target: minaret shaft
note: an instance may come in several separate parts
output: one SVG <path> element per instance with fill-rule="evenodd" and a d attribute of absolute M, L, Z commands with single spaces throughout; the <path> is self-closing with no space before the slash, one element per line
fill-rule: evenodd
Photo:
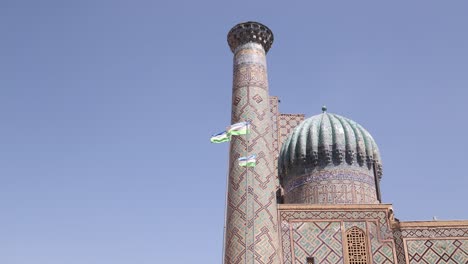
<path fill-rule="evenodd" d="M 246 35 L 251 38 L 253 33 L 261 37 L 264 33 L 272 34 L 267 28 L 254 22 L 249 22 L 263 27 L 263 31 L 257 28 L 261 32 L 255 32 L 242 28 L 236 32 L 236 27 L 229 33 L 228 38 L 235 37 L 241 40 L 233 46 L 230 40 L 234 55 L 234 69 L 232 103 L 232 123 L 251 121 L 250 135 L 233 136 L 231 141 L 228 193 L 225 258 L 225 264 L 253 263 L 280 264 L 278 253 L 279 244 L 277 215 L 275 167 L 272 146 L 273 135 L 270 111 L 265 49 L 270 48 L 262 43 L 249 42 L 243 43 Z M 239 157 L 257 154 L 257 166 L 252 168 L 240 167 L 237 162 Z"/>

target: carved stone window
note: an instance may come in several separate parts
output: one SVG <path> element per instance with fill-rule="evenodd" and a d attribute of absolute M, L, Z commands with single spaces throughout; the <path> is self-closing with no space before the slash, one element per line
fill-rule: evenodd
<path fill-rule="evenodd" d="M 351 227 L 353 228 L 348 229 L 346 233 L 349 264 L 368 264 L 368 251 L 367 240 L 366 235 L 364 231 L 356 227 Z"/>

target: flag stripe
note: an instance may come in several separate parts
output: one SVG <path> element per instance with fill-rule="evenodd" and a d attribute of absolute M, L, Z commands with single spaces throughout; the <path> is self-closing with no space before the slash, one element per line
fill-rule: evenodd
<path fill-rule="evenodd" d="M 226 142 L 230 141 L 230 135 L 225 131 L 222 132 L 214 135 L 210 138 L 210 141 L 213 143 L 219 143 Z"/>
<path fill-rule="evenodd" d="M 228 134 L 233 135 L 244 135 L 249 133 L 250 127 L 250 122 L 242 122 L 231 125 L 228 129 Z"/>
<path fill-rule="evenodd" d="M 252 167 L 256 166 L 256 155 L 252 155 L 247 157 L 242 157 L 238 159 L 239 161 L 239 166 L 246 167 Z"/>

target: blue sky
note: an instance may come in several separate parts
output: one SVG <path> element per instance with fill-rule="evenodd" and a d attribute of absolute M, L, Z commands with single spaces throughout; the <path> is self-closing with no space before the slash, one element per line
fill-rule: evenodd
<path fill-rule="evenodd" d="M 237 23 L 248 20 L 258 21 L 270 27 L 275 35 L 275 41 L 268 55 L 270 93 L 281 98 L 280 110 L 284 113 L 318 114 L 325 103 L 329 111 L 356 120 L 371 133 L 379 145 L 384 163 L 382 190 L 384 203 L 393 203 L 396 215 L 400 220 L 468 219 L 466 190 L 468 185 L 467 169 L 468 55 L 466 1 L 279 1 L 117 1 L 102 0 L 62 1 L 17 1 L 1 0 L 0 5 L 0 212 L 0 263 L 10 264 L 195 263 L 220 263 L 228 153 L 227 144 L 209 144 L 209 135 L 224 129 L 230 121 L 232 55 L 226 42 L 227 31 Z"/>

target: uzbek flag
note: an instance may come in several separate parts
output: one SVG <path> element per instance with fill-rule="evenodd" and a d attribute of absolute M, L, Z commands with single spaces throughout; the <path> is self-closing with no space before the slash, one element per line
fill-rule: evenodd
<path fill-rule="evenodd" d="M 250 132 L 250 122 L 241 122 L 232 125 L 229 127 L 228 128 L 227 133 L 230 135 L 242 135 L 249 134 Z"/>
<path fill-rule="evenodd" d="M 222 132 L 211 136 L 210 141 L 213 143 L 221 143 L 230 141 L 230 135 L 225 131 Z"/>
<path fill-rule="evenodd" d="M 239 158 L 239 166 L 244 167 L 255 167 L 256 165 L 256 155 L 250 155 L 252 156 L 244 157 Z"/>

